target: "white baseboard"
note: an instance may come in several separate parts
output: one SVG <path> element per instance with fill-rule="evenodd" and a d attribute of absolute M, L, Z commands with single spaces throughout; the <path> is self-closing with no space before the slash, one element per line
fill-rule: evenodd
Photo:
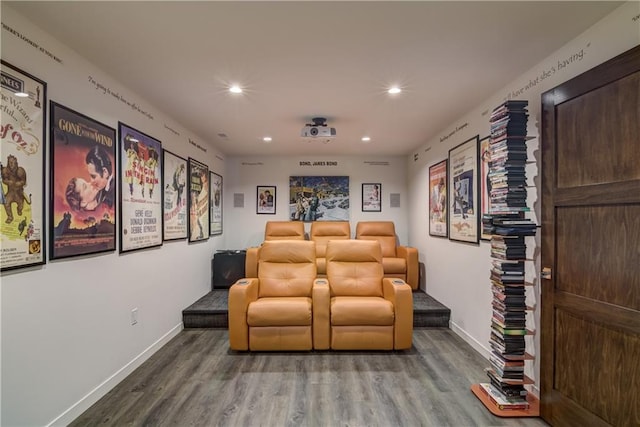
<path fill-rule="evenodd" d="M 484 357 L 489 360 L 490 356 L 490 352 L 489 348 L 484 345 L 471 336 L 464 330 L 457 325 L 452 321 L 450 321 L 450 329 L 459 336 L 466 342 L 470 345 Z"/>
<path fill-rule="evenodd" d="M 99 385 L 48 424 L 47 427 L 52 426 L 66 426 L 68 425 L 113 388 L 149 358 L 157 351 L 179 333 L 183 328 L 182 321 L 163 336 L 144 350 L 136 357 Z"/>

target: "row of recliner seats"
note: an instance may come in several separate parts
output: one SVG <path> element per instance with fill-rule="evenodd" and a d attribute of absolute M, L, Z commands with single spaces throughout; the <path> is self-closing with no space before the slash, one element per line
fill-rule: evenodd
<path fill-rule="evenodd" d="M 356 224 L 355 240 L 374 240 L 379 242 L 382 250 L 382 262 L 385 277 L 402 279 L 415 291 L 419 286 L 419 264 L 417 248 L 399 245 L 398 246 L 394 223 L 390 221 L 361 221 Z M 316 260 L 319 277 L 326 275 L 326 245 L 331 240 L 344 240 L 351 239 L 350 223 L 346 221 L 317 221 L 311 223 L 309 239 L 316 244 Z M 307 240 L 303 222 L 297 221 L 267 221 L 265 228 L 264 241 L 281 240 Z M 257 248 L 249 248 L 246 255 L 245 268 L 245 276 L 250 277 L 256 277 L 257 271 Z"/>
<path fill-rule="evenodd" d="M 346 350 L 401 350 L 411 348 L 413 327 L 413 294 L 411 288 L 401 279 L 384 277 L 381 244 L 374 240 L 330 240 L 326 245 L 326 278 L 317 278 L 316 243 L 304 240 L 266 240 L 257 251 L 257 272 L 255 276 L 238 280 L 229 290 L 228 311 L 230 348 L 237 351 Z"/>

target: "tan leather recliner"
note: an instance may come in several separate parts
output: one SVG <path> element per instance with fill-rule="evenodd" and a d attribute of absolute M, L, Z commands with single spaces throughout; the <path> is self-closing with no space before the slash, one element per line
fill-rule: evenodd
<path fill-rule="evenodd" d="M 265 225 L 265 230 L 264 241 L 279 240 L 306 240 L 304 227 L 304 223 L 291 221 L 268 221 Z M 251 247 L 246 250 L 245 267 L 245 277 L 257 277 L 258 259 L 258 255 L 259 247 Z"/>
<path fill-rule="evenodd" d="M 316 246 L 316 260 L 318 272 L 318 276 L 322 277 L 326 276 L 326 247 L 329 240 L 341 240 L 350 239 L 351 236 L 350 225 L 348 221 L 332 221 L 320 222 L 316 221 L 311 224 L 310 235 L 310 240 L 315 242 Z"/>
<path fill-rule="evenodd" d="M 398 245 L 397 244 L 394 222 L 390 221 L 362 221 L 357 223 L 356 230 L 356 239 L 363 240 L 376 240 L 380 243 L 382 251 L 382 260 L 385 277 L 394 277 L 403 279 L 413 290 L 417 290 L 419 286 L 419 269 L 418 252 L 416 248 Z"/>
<path fill-rule="evenodd" d="M 313 325 L 314 321 L 312 300 L 314 281 L 316 277 L 315 244 L 310 241 L 299 241 L 280 240 L 264 242 L 259 252 L 258 278 L 239 279 L 230 289 L 228 300 L 229 332 L 229 343 L 232 350 L 272 351 L 291 350 L 311 350 L 313 346 Z"/>
<path fill-rule="evenodd" d="M 323 324 L 323 319 L 317 318 L 318 341 L 320 345 L 327 329 L 331 348 L 337 350 L 394 350 L 410 349 L 412 345 L 413 315 L 412 290 L 402 279 L 383 277 L 382 256 L 380 244 L 376 241 L 359 240 L 331 240 L 327 245 L 327 283 L 323 284 L 324 279 L 318 279 L 314 297 L 321 294 L 328 287 L 330 300 L 329 305 L 329 325 Z M 320 307 L 324 304 L 320 301 L 313 301 Z M 318 309 L 318 314 L 322 314 L 322 310 Z"/>

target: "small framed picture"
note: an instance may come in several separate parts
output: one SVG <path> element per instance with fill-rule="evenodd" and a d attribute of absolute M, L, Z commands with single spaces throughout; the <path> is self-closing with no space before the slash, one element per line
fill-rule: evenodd
<path fill-rule="evenodd" d="M 448 180 L 447 174 L 448 172 L 448 160 L 445 159 L 429 167 L 429 235 L 439 237 L 448 237 L 447 216 L 447 191 L 446 184 Z"/>
<path fill-rule="evenodd" d="M 276 186 L 257 186 L 256 211 L 257 214 L 276 214 Z"/>
<path fill-rule="evenodd" d="M 195 242 L 209 239 L 209 230 L 210 224 L 209 213 L 209 173 L 208 166 L 192 158 L 188 158 L 188 189 L 189 193 L 188 206 L 189 215 L 188 228 L 188 242 Z"/>
<path fill-rule="evenodd" d="M 381 212 L 381 183 L 362 183 L 362 212 Z"/>

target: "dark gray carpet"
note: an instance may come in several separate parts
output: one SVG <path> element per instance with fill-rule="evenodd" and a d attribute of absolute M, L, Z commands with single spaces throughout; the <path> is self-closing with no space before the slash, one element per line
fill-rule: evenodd
<path fill-rule="evenodd" d="M 183 322 L 185 328 L 228 328 L 228 289 L 215 289 L 205 295 L 183 311 Z M 429 295 L 421 291 L 413 292 L 414 318 L 414 327 L 448 327 L 450 315 L 450 310 L 442 304 Z"/>

